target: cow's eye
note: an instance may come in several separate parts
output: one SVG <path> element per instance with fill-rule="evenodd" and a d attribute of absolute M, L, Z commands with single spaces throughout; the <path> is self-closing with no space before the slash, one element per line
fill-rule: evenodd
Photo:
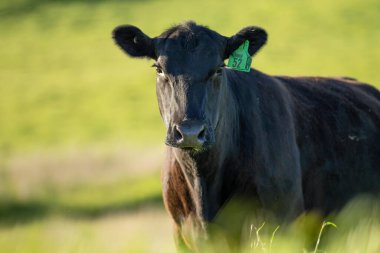
<path fill-rule="evenodd" d="M 214 74 L 217 76 L 221 75 L 223 71 L 223 69 L 225 66 L 225 64 L 224 63 L 220 64 L 220 66 L 215 70 Z"/>
<path fill-rule="evenodd" d="M 156 68 L 157 75 L 158 74 L 163 74 L 163 73 L 162 69 L 158 68 Z"/>
<path fill-rule="evenodd" d="M 217 69 L 216 68 L 215 74 L 218 75 L 222 74 L 223 68 L 221 67 Z"/>
<path fill-rule="evenodd" d="M 223 70 L 223 67 L 220 67 L 216 69 L 213 74 L 213 77 L 218 77 L 222 74 Z"/>
<path fill-rule="evenodd" d="M 159 75 L 164 75 L 164 73 L 162 69 L 159 65 L 155 63 L 155 64 L 152 65 L 152 68 L 153 66 L 156 70 L 156 73 Z"/>
<path fill-rule="evenodd" d="M 209 72 L 207 79 L 212 79 L 219 78 L 221 75 L 223 71 L 223 66 L 221 66 L 217 68 L 212 71 Z"/>

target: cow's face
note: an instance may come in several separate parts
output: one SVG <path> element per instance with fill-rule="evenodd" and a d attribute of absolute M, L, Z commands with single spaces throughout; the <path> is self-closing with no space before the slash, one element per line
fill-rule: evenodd
<path fill-rule="evenodd" d="M 215 134 L 223 107 L 229 106 L 223 103 L 223 99 L 226 83 L 226 76 L 224 66 L 224 60 L 247 39 L 250 43 L 249 52 L 253 56 L 266 41 L 267 35 L 263 29 L 255 27 L 249 27 L 245 28 L 235 35 L 229 38 L 223 36 L 203 26 L 199 26 L 192 22 L 187 23 L 171 28 L 159 36 L 152 39 L 133 26 L 121 26 L 116 28 L 113 33 L 116 43 L 128 54 L 133 57 L 147 57 L 155 60 L 154 66 L 157 73 L 156 88 L 160 112 L 167 129 L 166 145 L 179 148 L 200 151 L 211 147 L 215 140 Z"/>
<path fill-rule="evenodd" d="M 209 33 L 202 31 L 195 35 L 191 30 L 180 30 L 168 35 L 166 39 L 161 39 L 157 40 L 157 59 L 154 65 L 157 72 L 157 96 L 161 115 L 167 128 L 166 144 L 172 146 L 184 149 L 199 150 L 203 150 L 213 144 L 215 139 L 214 132 L 217 126 L 221 94 L 220 90 L 224 80 L 223 75 L 224 60 L 223 56 L 224 40 L 215 33 Z"/>

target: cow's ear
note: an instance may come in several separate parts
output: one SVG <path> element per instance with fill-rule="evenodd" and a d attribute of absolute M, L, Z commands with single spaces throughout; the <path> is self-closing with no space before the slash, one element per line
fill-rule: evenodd
<path fill-rule="evenodd" d="M 123 25 L 115 28 L 112 33 L 113 37 L 117 45 L 119 45 L 129 56 L 134 57 L 146 57 L 154 59 L 156 58 L 154 44 L 153 40 L 142 32 L 139 28 L 131 25 Z"/>
<path fill-rule="evenodd" d="M 236 34 L 231 37 L 227 38 L 226 48 L 225 49 L 224 58 L 227 59 L 231 54 L 234 51 L 247 40 L 249 41 L 249 47 L 248 51 L 251 56 L 252 56 L 257 53 L 262 46 L 266 43 L 267 39 L 267 34 L 265 30 L 259 27 L 251 26 L 247 27 L 246 27 L 241 30 Z"/>

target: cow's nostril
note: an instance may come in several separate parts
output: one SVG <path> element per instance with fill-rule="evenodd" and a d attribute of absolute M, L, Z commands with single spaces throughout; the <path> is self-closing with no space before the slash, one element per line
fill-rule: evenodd
<path fill-rule="evenodd" d="M 186 121 L 179 124 L 173 124 L 168 140 L 170 140 L 170 144 L 175 147 L 184 148 L 199 148 L 203 146 L 207 142 L 208 136 L 207 126 L 204 123 L 196 121 Z"/>
<path fill-rule="evenodd" d="M 182 140 L 183 139 L 183 135 L 181 131 L 177 125 L 176 124 L 173 130 L 174 132 L 174 137 L 177 142 Z"/>
<path fill-rule="evenodd" d="M 198 140 L 204 141 L 203 140 L 205 139 L 206 131 L 205 127 L 203 125 L 201 129 L 201 130 L 198 135 Z"/>

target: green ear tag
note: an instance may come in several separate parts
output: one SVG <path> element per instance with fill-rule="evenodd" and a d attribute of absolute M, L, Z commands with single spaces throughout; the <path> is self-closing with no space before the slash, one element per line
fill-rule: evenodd
<path fill-rule="evenodd" d="M 227 66 L 235 70 L 247 72 L 250 72 L 250 67 L 252 62 L 252 58 L 249 54 L 248 51 L 249 46 L 249 42 L 247 39 L 244 43 L 229 56 L 229 60 Z"/>

